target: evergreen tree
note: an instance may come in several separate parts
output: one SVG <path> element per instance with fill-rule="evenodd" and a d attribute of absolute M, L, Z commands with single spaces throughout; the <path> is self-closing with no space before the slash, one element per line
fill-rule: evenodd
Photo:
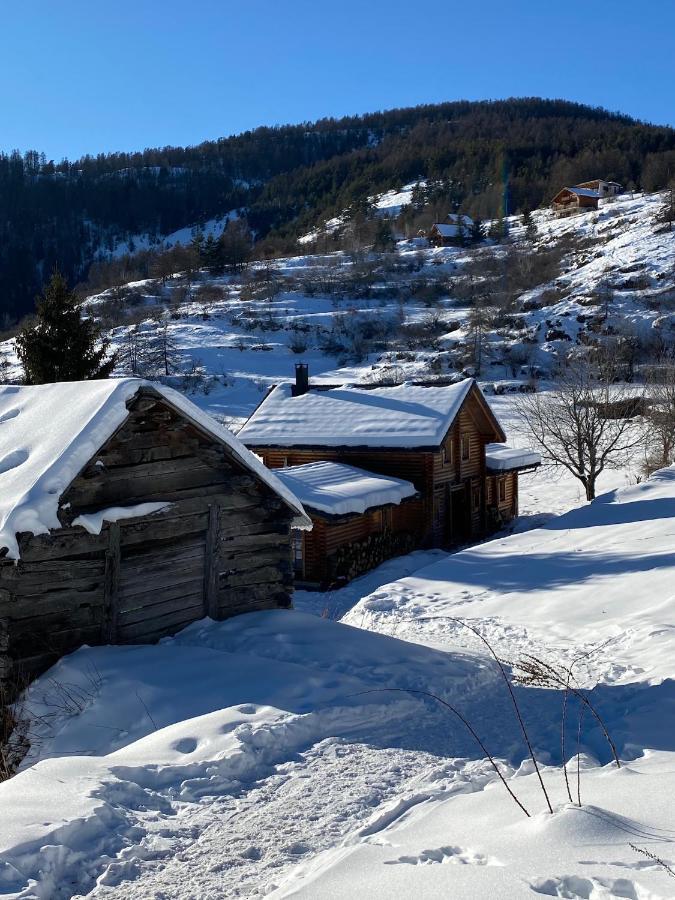
<path fill-rule="evenodd" d="M 458 212 L 456 216 L 456 239 L 459 246 L 465 246 L 466 242 L 466 228 L 462 214 Z"/>
<path fill-rule="evenodd" d="M 107 378 L 115 365 L 115 356 L 107 356 L 109 342 L 101 337 L 100 330 L 92 318 L 82 318 L 77 298 L 69 289 L 65 279 L 56 269 L 42 296 L 37 298 L 37 316 L 22 329 L 16 340 L 16 352 L 23 367 L 26 384 L 34 384 Z"/>
<path fill-rule="evenodd" d="M 378 219 L 374 242 L 374 249 L 384 251 L 390 251 L 394 249 L 396 244 L 389 219 L 385 217 Z"/>
<path fill-rule="evenodd" d="M 237 271 L 243 269 L 250 258 L 252 247 L 252 235 L 245 220 L 239 219 L 234 219 L 229 221 L 219 240 L 221 258 L 223 265 L 231 271 Z"/>
<path fill-rule="evenodd" d="M 526 208 L 522 215 L 522 224 L 525 229 L 525 235 L 527 240 L 531 242 L 537 238 L 538 231 L 530 210 Z"/>
<path fill-rule="evenodd" d="M 479 243 L 485 239 L 485 228 L 480 218 L 476 218 L 473 223 L 470 229 L 470 238 L 472 243 Z"/>

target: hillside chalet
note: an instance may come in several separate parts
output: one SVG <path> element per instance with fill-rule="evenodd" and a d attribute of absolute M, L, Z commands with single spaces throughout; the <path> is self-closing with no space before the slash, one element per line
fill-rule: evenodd
<path fill-rule="evenodd" d="M 557 217 L 562 217 L 576 214 L 587 211 L 598 209 L 600 194 L 598 190 L 584 187 L 574 186 L 572 187 L 566 187 L 560 190 L 551 201 L 551 206 Z"/>
<path fill-rule="evenodd" d="M 132 378 L 24 387 L 0 385 L 0 687 L 32 677 L 81 644 L 152 642 L 206 615 L 219 620 L 242 612 L 290 606 L 292 589 L 291 529 L 312 527 L 300 503 L 278 479 L 228 431 L 175 391 Z"/>
<path fill-rule="evenodd" d="M 623 186 L 617 182 L 595 179 L 590 181 L 579 183 L 576 187 L 597 191 L 600 199 L 616 196 L 623 192 Z"/>
<path fill-rule="evenodd" d="M 428 235 L 429 244 L 432 246 L 445 246 L 460 245 L 466 242 L 469 238 L 474 223 L 472 219 L 468 216 L 460 214 L 449 214 L 445 222 L 432 225 Z"/>
<path fill-rule="evenodd" d="M 518 514 L 518 472 L 540 464 L 537 454 L 504 448 L 505 434 L 474 379 L 468 379 L 454 385 L 430 386 L 406 384 L 394 387 L 310 386 L 305 364 L 296 365 L 296 384 L 281 384 L 272 389 L 237 436 L 271 468 L 279 470 L 282 480 L 305 500 L 316 533 L 296 537 L 295 553 L 296 567 L 304 581 L 327 582 L 338 576 L 351 577 L 388 557 L 417 547 L 447 547 L 481 538 Z M 344 471 L 329 473 L 343 478 L 337 494 L 347 498 L 358 495 L 362 507 L 319 506 L 319 502 L 294 480 L 313 472 L 320 480 L 320 469 L 312 470 L 312 464 L 334 462 L 341 470 L 349 466 L 361 486 L 357 490 Z M 370 499 L 366 487 L 373 474 L 383 476 L 386 503 L 375 499 L 378 486 L 373 484 Z M 377 553 L 368 549 L 377 543 Z"/>

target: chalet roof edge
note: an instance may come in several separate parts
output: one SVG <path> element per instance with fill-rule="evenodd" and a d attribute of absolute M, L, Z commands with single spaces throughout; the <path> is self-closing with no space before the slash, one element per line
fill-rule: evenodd
<path fill-rule="evenodd" d="M 238 433 L 239 438 L 250 448 L 296 448 L 312 449 L 389 450 L 428 452 L 437 452 L 468 398 L 474 391 L 492 433 L 500 440 L 506 440 L 503 428 L 473 377 L 453 384 L 430 383 L 389 386 L 358 385 L 354 387 L 342 385 L 312 385 L 308 391 L 295 397 L 291 395 L 292 382 L 280 382 L 259 405 Z M 321 396 L 333 390 L 341 393 L 325 403 L 321 403 Z"/>

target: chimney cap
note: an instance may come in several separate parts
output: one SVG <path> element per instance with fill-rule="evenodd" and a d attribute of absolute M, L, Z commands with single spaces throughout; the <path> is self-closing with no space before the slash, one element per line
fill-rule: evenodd
<path fill-rule="evenodd" d="M 305 394 L 309 391 L 309 368 L 307 363 L 295 363 L 295 384 L 292 385 L 292 396 L 295 397 Z"/>

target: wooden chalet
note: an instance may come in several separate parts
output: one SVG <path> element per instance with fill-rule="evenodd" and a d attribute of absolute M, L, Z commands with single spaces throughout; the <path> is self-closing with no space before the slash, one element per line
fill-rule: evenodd
<path fill-rule="evenodd" d="M 447 218 L 446 222 L 433 224 L 427 236 L 430 246 L 456 246 L 464 244 L 469 240 L 472 227 L 473 227 L 473 220 L 468 216 L 461 214 L 450 214 Z"/>
<path fill-rule="evenodd" d="M 390 557 L 411 551 L 414 547 L 413 534 L 421 513 L 421 499 L 412 483 L 398 478 L 387 477 L 340 463 L 321 461 L 275 469 L 277 476 L 300 501 L 313 523 L 312 531 L 296 531 L 294 535 L 294 563 L 296 582 L 313 585 L 328 584 L 350 579 L 376 566 Z"/>
<path fill-rule="evenodd" d="M 512 466 L 503 458 L 499 471 L 488 471 L 486 445 L 505 442 L 504 432 L 475 381 L 471 378 L 454 385 L 430 386 L 405 384 L 395 387 L 309 386 L 306 365 L 297 364 L 295 385 L 282 384 L 272 389 L 237 436 L 271 468 L 280 469 L 324 461 L 346 464 L 368 472 L 411 482 L 417 493 L 417 499 L 401 506 L 390 518 L 382 517 L 381 529 L 407 535 L 409 548 L 446 547 L 478 539 L 518 514 L 518 470 L 538 464 L 537 454 L 531 454 L 527 467 L 514 457 Z M 320 551 L 329 557 L 334 548 L 327 537 Z M 308 546 L 318 545 L 319 537 L 307 541 Z M 352 540 L 359 542 L 366 538 L 355 533 Z"/>
<path fill-rule="evenodd" d="M 551 206 L 557 217 L 562 217 L 576 214 L 592 210 L 597 210 L 600 197 L 598 190 L 577 186 L 572 187 L 566 187 L 560 190 L 551 201 Z"/>
<path fill-rule="evenodd" d="M 290 606 L 292 590 L 291 528 L 312 527 L 298 500 L 234 436 L 175 391 L 131 378 L 29 387 L 0 386 L 0 680 L 19 682 L 44 670 L 61 655 L 83 644 L 152 642 L 206 616 L 220 619 L 244 612 Z"/>
<path fill-rule="evenodd" d="M 597 179 L 580 183 L 575 187 L 589 189 L 597 191 L 600 199 L 616 196 L 623 192 L 623 186 L 616 182 Z"/>

